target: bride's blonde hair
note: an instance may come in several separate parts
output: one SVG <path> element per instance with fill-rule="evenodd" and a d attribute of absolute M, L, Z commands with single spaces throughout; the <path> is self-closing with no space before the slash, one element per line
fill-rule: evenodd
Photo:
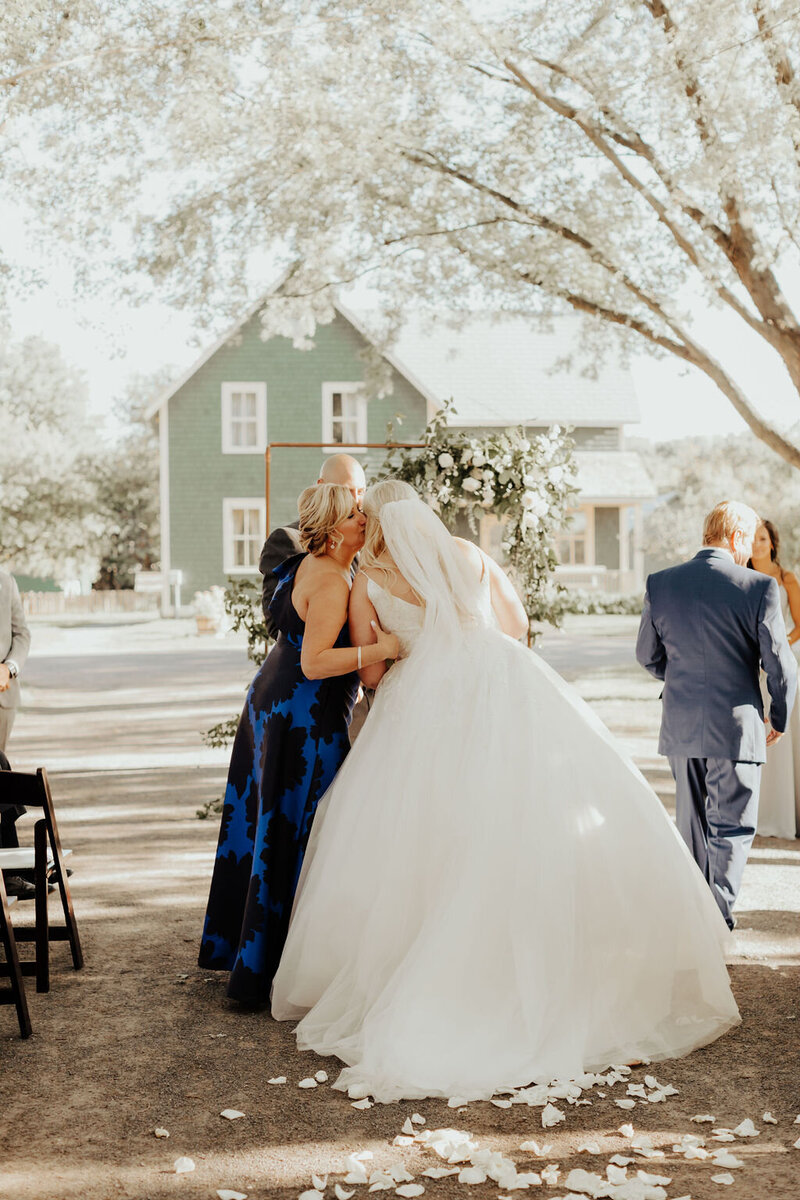
<path fill-rule="evenodd" d="M 359 557 L 359 566 L 383 571 L 388 575 L 396 574 L 396 570 L 380 560 L 381 556 L 388 553 L 380 521 L 380 511 L 384 504 L 400 500 L 419 500 L 419 496 L 412 486 L 401 480 L 390 477 L 372 484 L 366 491 L 362 503 L 362 510 L 367 519 L 365 530 L 365 543 Z"/>

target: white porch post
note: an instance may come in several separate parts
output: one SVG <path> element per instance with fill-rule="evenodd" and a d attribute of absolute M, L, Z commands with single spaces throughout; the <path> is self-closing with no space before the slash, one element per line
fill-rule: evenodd
<path fill-rule="evenodd" d="M 636 502 L 634 506 L 633 557 L 633 563 L 634 583 L 637 589 L 643 588 L 645 575 L 644 566 L 644 550 L 643 515 L 641 502 Z"/>
<path fill-rule="evenodd" d="M 161 596 L 161 610 L 162 616 L 170 615 L 171 605 L 170 582 L 171 559 L 170 548 L 170 510 L 168 412 L 168 400 L 164 400 L 158 413 L 160 463 L 159 482 L 160 531 L 161 553 L 161 573 L 162 577 Z"/>
<path fill-rule="evenodd" d="M 618 520 L 619 530 L 619 540 L 620 554 L 619 561 L 621 576 L 626 574 L 631 570 L 630 557 L 630 550 L 628 532 L 628 507 L 621 504 L 619 508 L 619 516 Z"/>

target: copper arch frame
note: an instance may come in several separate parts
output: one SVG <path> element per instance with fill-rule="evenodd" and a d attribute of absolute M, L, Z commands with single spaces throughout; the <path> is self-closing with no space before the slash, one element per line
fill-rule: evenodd
<path fill-rule="evenodd" d="M 271 453 L 274 448 L 293 448 L 318 449 L 346 453 L 351 450 L 382 449 L 387 451 L 395 449 L 423 449 L 426 444 L 420 442 L 410 443 L 388 442 L 374 443 L 349 443 L 345 446 L 329 442 L 269 442 L 265 451 L 265 520 L 266 536 L 270 534 L 271 486 Z"/>

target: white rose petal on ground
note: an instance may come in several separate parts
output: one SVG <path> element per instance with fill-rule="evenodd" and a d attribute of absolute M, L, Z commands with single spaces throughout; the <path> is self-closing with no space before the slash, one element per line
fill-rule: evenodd
<path fill-rule="evenodd" d="M 287 1083 L 287 1076 L 279 1076 L 268 1079 L 268 1084 L 273 1085 L 281 1085 Z"/>
<path fill-rule="evenodd" d="M 647 1093 L 644 1085 L 638 1084 L 629 1084 L 627 1088 L 627 1095 L 647 1099 Z"/>
<path fill-rule="evenodd" d="M 551 1128 L 565 1120 L 565 1114 L 555 1106 L 548 1103 L 544 1108 L 541 1115 L 542 1128 Z"/>
<path fill-rule="evenodd" d="M 169 1138 L 169 1131 L 162 1127 L 156 1127 L 153 1132 L 156 1138 L 162 1139 Z"/>
<path fill-rule="evenodd" d="M 405 1198 L 417 1197 L 423 1195 L 426 1189 L 421 1185 L 412 1183 L 404 1185 L 396 1189 L 396 1194 Z"/>
<path fill-rule="evenodd" d="M 636 1103 L 635 1099 L 615 1099 L 614 1104 L 620 1108 L 628 1110 L 634 1108 Z"/>
<path fill-rule="evenodd" d="M 328 1179 L 328 1175 L 322 1176 L 322 1177 L 312 1173 L 312 1186 L 319 1191 L 324 1191 L 327 1185 Z"/>
<path fill-rule="evenodd" d="M 734 1176 L 728 1173 L 722 1173 L 711 1176 L 711 1181 L 723 1185 L 729 1185 L 734 1183 Z"/>
<path fill-rule="evenodd" d="M 585 1142 L 578 1146 L 578 1153 L 583 1152 L 594 1155 L 598 1155 L 602 1153 L 602 1151 L 598 1143 L 594 1142 Z"/>
<path fill-rule="evenodd" d="M 231 1189 L 219 1189 L 215 1192 L 219 1200 L 247 1200 L 247 1195 Z"/>
<path fill-rule="evenodd" d="M 351 1102 L 351 1107 L 358 1110 L 365 1110 L 373 1107 L 373 1102 L 366 1098 Z"/>
<path fill-rule="evenodd" d="M 408 1117 L 404 1123 L 402 1127 L 402 1133 L 405 1135 L 415 1135 L 416 1131 L 410 1119 Z"/>
<path fill-rule="evenodd" d="M 504 1109 L 512 1107 L 513 1101 L 506 1099 L 492 1099 L 491 1101 L 492 1105 L 499 1108 Z"/>
<path fill-rule="evenodd" d="M 634 1134 L 634 1127 L 630 1124 L 624 1124 L 619 1127 L 617 1131 L 623 1136 L 627 1138 L 633 1138 Z"/>
<path fill-rule="evenodd" d="M 627 1166 L 637 1161 L 633 1158 L 624 1156 L 623 1155 L 615 1154 L 610 1160 L 611 1163 L 618 1166 Z"/>
<path fill-rule="evenodd" d="M 386 1172 L 380 1170 L 372 1172 L 368 1181 L 370 1191 L 377 1190 L 394 1189 L 396 1185 L 396 1181 Z"/>
<path fill-rule="evenodd" d="M 714 1153 L 712 1165 L 715 1167 L 737 1168 L 745 1165 L 743 1160 L 737 1158 L 731 1152 L 722 1150 Z"/>
<path fill-rule="evenodd" d="M 431 1167 L 420 1173 L 425 1177 L 433 1179 L 438 1179 L 453 1175 L 459 1174 L 459 1167 Z"/>
<path fill-rule="evenodd" d="M 519 1149 L 524 1152 L 531 1153 L 538 1157 L 547 1157 L 552 1151 L 552 1145 L 547 1144 L 540 1148 L 539 1144 L 534 1140 L 524 1142 L 520 1145 Z"/>
<path fill-rule="evenodd" d="M 695 1123 L 715 1123 L 716 1117 L 710 1114 L 696 1114 L 689 1119 Z"/>
<path fill-rule="evenodd" d="M 548 1164 L 548 1166 L 542 1169 L 540 1173 L 542 1181 L 549 1186 L 556 1186 L 560 1175 L 560 1172 L 557 1164 Z"/>
<path fill-rule="evenodd" d="M 398 1147 L 407 1146 L 414 1144 L 414 1137 L 405 1135 L 396 1135 L 391 1144 Z"/>
<path fill-rule="evenodd" d="M 299 1196 L 297 1200 L 324 1200 L 324 1193 L 315 1189 L 303 1191 Z"/>
<path fill-rule="evenodd" d="M 470 1102 L 468 1099 L 461 1097 L 450 1097 L 447 1102 L 449 1108 L 460 1108 L 465 1106 Z"/>
<path fill-rule="evenodd" d="M 772 1124 L 777 1124 L 778 1122 L 771 1112 L 768 1111 L 763 1114 L 762 1118 L 762 1122 Z"/>
<path fill-rule="evenodd" d="M 702 1147 L 698 1146 L 688 1146 L 679 1150 L 687 1161 L 696 1160 L 703 1160 L 709 1158 L 709 1152 Z"/>
<path fill-rule="evenodd" d="M 796 1149 L 800 1150 L 800 1138 L 793 1144 L 793 1148 Z"/>
<path fill-rule="evenodd" d="M 315 1074 L 314 1078 L 319 1085 L 328 1081 L 328 1076 L 327 1072 L 323 1070 L 318 1070 Z"/>
<path fill-rule="evenodd" d="M 800 1124 L 800 1114 L 798 1114 L 795 1119 L 793 1123 L 796 1124 Z"/>
<path fill-rule="evenodd" d="M 418 1113 L 413 1113 L 410 1119 L 413 1124 L 422 1126 L 426 1124 L 426 1118 Z"/>
<path fill-rule="evenodd" d="M 459 1183 L 474 1185 L 485 1183 L 488 1177 L 486 1172 L 480 1168 L 471 1166 L 462 1169 L 459 1173 L 458 1178 Z"/>
<path fill-rule="evenodd" d="M 334 1193 L 337 1200 L 350 1200 L 355 1194 L 355 1190 L 346 1190 L 341 1184 L 337 1183 L 334 1186 Z"/>
<path fill-rule="evenodd" d="M 753 1121 L 749 1118 L 747 1118 L 734 1128 L 733 1133 L 739 1137 L 754 1137 L 759 1136 L 760 1132 L 755 1126 Z"/>
<path fill-rule="evenodd" d="M 395 1183 L 400 1184 L 413 1181 L 414 1175 L 410 1174 L 402 1163 L 394 1164 L 386 1168 L 386 1173 L 393 1179 Z"/>
<path fill-rule="evenodd" d="M 642 1170 L 637 1170 L 637 1178 L 647 1185 L 652 1186 L 665 1186 L 671 1183 L 671 1177 L 665 1177 L 651 1174 Z"/>
<path fill-rule="evenodd" d="M 244 1117 L 246 1113 L 233 1109 L 224 1109 L 220 1114 L 221 1117 L 227 1120 L 232 1121 Z"/>
<path fill-rule="evenodd" d="M 606 1168 L 606 1173 L 609 1183 L 616 1186 L 624 1183 L 628 1180 L 627 1172 L 627 1168 L 616 1165 L 610 1164 Z"/>
<path fill-rule="evenodd" d="M 312 1089 L 318 1087 L 317 1081 L 313 1078 L 308 1077 L 298 1082 L 298 1087 L 302 1089 Z"/>
<path fill-rule="evenodd" d="M 733 1132 L 727 1129 L 720 1128 L 713 1131 L 711 1135 L 712 1140 L 720 1142 L 730 1142 L 736 1140 Z"/>
<path fill-rule="evenodd" d="M 181 1156 L 175 1160 L 173 1165 L 175 1174 L 178 1174 L 191 1172 L 195 1170 L 195 1163 L 190 1157 Z"/>
<path fill-rule="evenodd" d="M 571 1192 L 575 1192 L 595 1197 L 608 1195 L 609 1189 L 609 1182 L 598 1174 L 579 1169 L 572 1169 L 562 1184 Z"/>

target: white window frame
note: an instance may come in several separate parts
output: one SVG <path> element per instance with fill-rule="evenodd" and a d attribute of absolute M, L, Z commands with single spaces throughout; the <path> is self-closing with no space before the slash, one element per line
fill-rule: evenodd
<path fill-rule="evenodd" d="M 567 511 L 570 517 L 579 513 L 584 514 L 586 521 L 585 527 L 582 531 L 575 528 L 574 524 L 569 524 L 558 532 L 556 536 L 557 550 L 558 555 L 558 543 L 565 544 L 568 550 L 569 558 L 565 561 L 560 560 L 558 565 L 565 570 L 582 568 L 595 565 L 595 538 L 594 505 L 583 504 Z M 575 554 L 575 543 L 579 540 L 583 541 L 584 549 L 584 559 L 582 563 L 577 563 L 573 561 Z"/>
<path fill-rule="evenodd" d="M 262 381 L 251 381 L 249 382 L 223 382 L 221 386 L 221 412 L 222 454 L 238 454 L 263 455 L 267 445 L 267 384 Z M 233 395 L 237 392 L 247 392 L 254 393 L 256 397 L 256 444 L 249 446 L 234 445 L 232 438 L 232 411 Z"/>
<path fill-rule="evenodd" d="M 260 555 L 265 538 L 266 514 L 266 501 L 264 497 L 225 497 L 223 501 L 223 570 L 226 575 L 257 575 Z M 238 509 L 258 510 L 260 526 L 256 542 L 255 561 L 247 566 L 236 565 L 234 561 L 234 512 Z"/>
<path fill-rule="evenodd" d="M 362 382 L 345 381 L 347 382 L 323 382 L 322 387 L 322 440 L 326 445 L 325 453 L 367 453 L 358 444 L 368 442 L 367 396 Z M 357 436 L 353 445 L 335 443 L 333 433 L 333 395 L 338 392 L 344 397 L 356 395 L 358 408 L 356 413 L 357 425 Z"/>

